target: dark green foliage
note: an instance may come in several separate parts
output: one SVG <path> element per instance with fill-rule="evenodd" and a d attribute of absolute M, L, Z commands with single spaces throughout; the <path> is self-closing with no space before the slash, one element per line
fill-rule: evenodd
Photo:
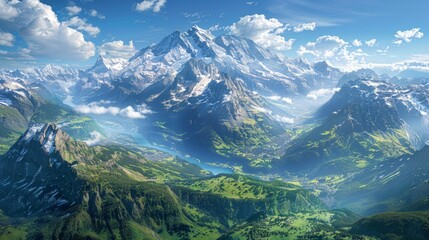
<path fill-rule="evenodd" d="M 429 233 L 429 212 L 400 212 L 395 213 L 384 213 L 361 219 L 358 222 L 354 224 L 351 230 L 352 233 L 367 235 L 376 237 L 381 239 L 392 240 L 396 239 L 422 240 L 428 239 Z"/>
<path fill-rule="evenodd" d="M 313 195 L 307 190 L 301 189 L 294 185 L 280 182 L 266 182 L 242 175 L 218 175 L 211 178 L 193 181 L 182 182 L 172 186 L 173 191 L 184 201 L 194 206 L 203 210 L 212 216 L 214 216 L 224 225 L 229 226 L 233 223 L 237 223 L 246 219 L 255 214 L 262 212 L 271 215 L 286 214 L 319 209 L 323 209 L 324 205 Z"/>

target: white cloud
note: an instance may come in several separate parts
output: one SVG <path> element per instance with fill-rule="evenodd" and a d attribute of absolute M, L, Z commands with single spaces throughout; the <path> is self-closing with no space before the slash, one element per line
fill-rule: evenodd
<path fill-rule="evenodd" d="M 223 29 L 224 28 L 219 26 L 221 25 L 217 24 L 212 26 L 208 29 L 210 32 L 214 32 L 219 31 Z"/>
<path fill-rule="evenodd" d="M 282 116 L 275 114 L 273 116 L 273 112 L 271 110 L 261 107 L 255 106 L 253 107 L 256 111 L 261 112 L 265 114 L 270 116 L 271 117 L 275 120 L 279 122 L 287 123 L 288 124 L 292 124 L 294 123 L 294 119 Z"/>
<path fill-rule="evenodd" d="M 275 96 L 271 96 L 267 97 L 269 99 L 275 101 L 282 101 L 289 104 L 293 104 L 292 103 L 293 100 L 290 98 L 286 97 L 282 97 L 274 95 Z"/>
<path fill-rule="evenodd" d="M 292 118 L 290 118 L 278 115 L 274 115 L 273 118 L 277 121 L 289 124 L 292 124 L 296 121 Z"/>
<path fill-rule="evenodd" d="M 69 16 L 71 16 L 79 14 L 82 10 L 83 9 L 79 7 L 74 5 L 75 6 L 67 6 L 66 9 L 68 13 Z"/>
<path fill-rule="evenodd" d="M 380 49 L 376 50 L 378 53 L 383 54 L 383 55 L 387 53 L 390 48 L 388 45 L 385 49 Z"/>
<path fill-rule="evenodd" d="M 196 24 L 211 16 L 211 14 L 203 14 L 199 12 L 195 12 L 191 13 L 189 12 L 185 12 L 184 11 L 183 16 L 188 19 L 188 21 L 192 24 Z"/>
<path fill-rule="evenodd" d="M 300 46 L 299 50 L 297 52 L 299 55 L 310 54 L 318 58 L 319 58 L 323 59 L 332 57 L 341 49 L 348 44 L 347 42 L 337 36 L 328 35 L 324 35 L 317 38 L 315 42 L 309 42 L 304 46 Z"/>
<path fill-rule="evenodd" d="M 121 109 L 121 108 L 109 106 L 110 107 L 106 107 L 98 105 L 98 103 L 91 103 L 87 105 L 79 105 L 74 108 L 78 112 L 85 114 L 107 115 L 120 116 L 132 119 L 143 119 L 147 116 L 144 116 L 153 112 L 150 110 L 144 105 L 137 106 L 135 110 L 132 106 L 130 106 L 126 107 Z"/>
<path fill-rule="evenodd" d="M 88 14 L 93 17 L 96 17 L 100 19 L 105 19 L 105 16 L 101 14 L 97 11 L 95 9 L 91 9 L 93 10 L 90 10 Z"/>
<path fill-rule="evenodd" d="M 328 35 L 324 35 L 317 38 L 315 42 L 309 42 L 303 46 L 300 46 L 297 52 L 298 55 L 308 57 L 312 60 L 317 61 L 327 61 L 331 66 L 335 66 L 344 70 L 349 71 L 357 69 L 355 68 L 360 68 L 360 65 L 365 62 L 364 56 L 368 55 L 361 50 L 363 49 L 358 49 L 354 51 L 348 51 L 351 46 L 349 43 L 337 36 Z"/>
<path fill-rule="evenodd" d="M 18 9 L 15 8 L 11 2 L 7 2 L 6 0 L 0 0 L 0 19 L 6 20 L 10 20 L 19 15 L 19 13 Z"/>
<path fill-rule="evenodd" d="M 129 106 L 125 108 L 120 110 L 119 112 L 119 116 L 120 115 L 127 118 L 136 119 L 140 119 L 145 118 L 145 115 L 143 115 L 152 112 L 146 109 L 143 111 L 138 110 L 134 110 L 134 108 L 130 106 Z"/>
<path fill-rule="evenodd" d="M 12 51 L 0 51 L 0 53 L 4 59 L 9 60 L 9 62 L 5 62 L 10 66 L 13 66 L 16 61 L 24 61 L 26 62 L 35 60 L 35 58 L 34 57 L 30 55 L 30 50 L 26 48 L 22 48 Z M 34 64 L 36 62 L 31 62 L 31 64 Z"/>
<path fill-rule="evenodd" d="M 358 47 L 362 46 L 362 42 L 360 40 L 356 39 L 354 41 L 353 39 L 352 45 L 356 47 Z"/>
<path fill-rule="evenodd" d="M 96 131 L 94 131 L 90 133 L 91 137 L 90 139 L 84 141 L 87 145 L 92 146 L 96 145 L 103 139 L 103 135 L 100 133 Z"/>
<path fill-rule="evenodd" d="M 132 57 L 137 51 L 134 46 L 132 41 L 130 41 L 128 45 L 124 44 L 124 42 L 122 41 L 114 41 L 110 42 L 107 42 L 103 44 L 99 47 L 100 55 L 104 57 L 111 58 L 117 58 L 128 59 Z"/>
<path fill-rule="evenodd" d="M 365 44 L 369 47 L 373 47 L 377 44 L 377 40 L 375 39 L 371 39 L 365 42 Z"/>
<path fill-rule="evenodd" d="M 296 32 L 311 31 L 315 30 L 316 26 L 316 23 L 314 22 L 309 22 L 311 23 L 306 23 L 300 24 L 294 27 L 293 26 L 293 31 Z"/>
<path fill-rule="evenodd" d="M 263 15 L 256 14 L 254 15 L 248 15 L 240 18 L 240 20 L 228 27 L 229 33 L 253 40 L 255 42 L 263 47 L 276 51 L 290 50 L 292 46 L 296 39 L 291 39 L 287 40 L 281 35 L 286 29 L 285 25 L 274 18 L 268 19 Z"/>
<path fill-rule="evenodd" d="M 394 43 L 400 45 L 404 42 L 408 43 L 412 41 L 413 38 L 417 38 L 418 39 L 423 37 L 425 33 L 421 32 L 420 33 L 420 28 L 413 28 L 413 29 L 402 31 L 397 31 L 395 35 L 396 41 L 395 39 Z"/>
<path fill-rule="evenodd" d="M 340 90 L 339 88 L 336 88 L 332 89 L 320 89 L 309 92 L 306 97 L 315 100 L 317 100 L 322 97 L 325 97 L 333 95 L 334 93 Z"/>
<path fill-rule="evenodd" d="M 404 42 L 401 40 L 396 40 L 392 42 L 395 44 L 400 45 Z"/>
<path fill-rule="evenodd" d="M 136 5 L 136 10 L 140 12 L 151 10 L 154 12 L 160 12 L 161 8 L 166 4 L 167 0 L 144 0 Z"/>
<path fill-rule="evenodd" d="M 95 37 L 99 32 L 100 34 L 100 29 L 86 22 L 86 19 L 82 19 L 76 16 L 74 17 L 73 17 L 66 22 L 64 22 L 64 25 L 67 26 L 76 28 L 78 30 L 86 32 L 92 36 Z"/>
<path fill-rule="evenodd" d="M 429 55 L 425 54 L 412 54 L 411 57 L 403 61 L 396 62 L 392 63 L 369 63 L 365 65 L 365 68 L 369 68 L 377 70 L 381 72 L 387 72 L 390 74 L 396 74 L 401 71 L 408 70 L 414 70 L 424 72 L 429 72 Z"/>
<path fill-rule="evenodd" d="M 256 111 L 261 112 L 265 114 L 271 115 L 272 113 L 272 111 L 268 109 L 262 107 L 256 106 L 253 107 Z"/>
<path fill-rule="evenodd" d="M 14 37 L 11 33 L 3 32 L 0 31 L 0 45 L 12 47 L 13 45 Z"/>
<path fill-rule="evenodd" d="M 72 59 L 86 59 L 95 55 L 95 46 L 92 42 L 86 41 L 82 33 L 74 29 L 67 26 L 64 22 L 60 22 L 50 6 L 40 2 L 39 0 L 17 1 L 10 1 L 6 3 L 0 0 L 1 4 L 5 5 L 16 10 L 9 10 L 9 12 L 19 12 L 7 23 L 9 28 L 19 32 L 22 37 L 28 45 L 28 54 L 35 56 L 40 56 L 71 60 Z"/>

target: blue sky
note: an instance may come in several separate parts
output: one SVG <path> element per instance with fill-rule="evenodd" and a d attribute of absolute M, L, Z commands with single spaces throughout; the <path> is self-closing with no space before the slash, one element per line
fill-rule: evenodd
<path fill-rule="evenodd" d="M 206 29 L 212 29 L 214 35 L 227 34 L 234 34 L 249 38 L 270 50 L 281 53 L 289 57 L 304 57 L 311 61 L 327 60 L 333 65 L 349 70 L 359 67 L 394 68 L 420 67 L 425 71 L 429 60 L 429 16 L 427 12 L 429 8 L 429 1 L 419 0 L 363 0 L 359 1 L 343 0 L 262 0 L 258 1 L 246 0 L 117 0 L 77 0 L 73 1 L 37 0 L 0 0 L 0 60 L 2 67 L 9 68 L 53 63 L 85 68 L 93 64 L 100 53 L 107 57 L 126 58 L 139 49 L 159 41 L 165 36 L 176 30 L 185 31 L 194 24 Z"/>

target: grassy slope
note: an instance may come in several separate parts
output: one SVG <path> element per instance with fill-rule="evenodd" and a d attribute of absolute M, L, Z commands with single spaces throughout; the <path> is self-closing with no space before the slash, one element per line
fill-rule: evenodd
<path fill-rule="evenodd" d="M 339 226 L 345 223 L 350 225 L 350 221 L 355 221 L 357 216 L 350 217 L 350 212 L 337 210 L 332 212 L 323 210 L 321 211 L 313 211 L 275 216 L 269 216 L 262 214 L 253 217 L 244 222 L 238 224 L 233 227 L 219 239 L 229 240 L 260 239 L 283 239 L 287 240 L 300 239 L 371 239 L 373 238 L 351 234 L 345 229 L 340 228 Z"/>
<path fill-rule="evenodd" d="M 179 182 L 171 184 L 174 192 L 184 201 L 196 207 L 201 209 L 208 214 L 217 218 L 220 223 L 228 227 L 245 220 L 255 214 L 262 212 L 272 215 L 277 215 L 288 214 L 292 212 L 309 211 L 319 209 L 323 209 L 324 205 L 313 195 L 308 191 L 300 188 L 294 185 L 281 182 L 266 182 L 242 175 L 216 175 L 218 176 L 199 180 Z"/>
<path fill-rule="evenodd" d="M 386 132 L 377 131 L 375 132 L 354 132 L 345 135 L 339 131 L 336 127 L 329 127 L 332 125 L 329 124 L 318 127 L 294 141 L 281 161 L 277 162 L 277 166 L 293 171 L 309 170 L 315 175 L 334 174 L 359 171 L 377 163 L 381 160 L 400 156 L 411 152 L 412 148 L 408 141 L 405 131 L 398 129 L 392 129 Z"/>

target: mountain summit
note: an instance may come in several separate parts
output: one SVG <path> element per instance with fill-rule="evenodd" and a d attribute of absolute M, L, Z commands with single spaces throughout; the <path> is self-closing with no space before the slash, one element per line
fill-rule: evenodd
<path fill-rule="evenodd" d="M 149 135 L 152 141 L 160 141 L 166 145 L 177 145 L 183 150 L 203 155 L 214 154 L 213 159 L 228 158 L 243 161 L 254 160 L 268 157 L 256 155 L 257 149 L 269 145 L 276 151 L 282 149 L 278 143 L 288 139 L 283 128 L 296 122 L 284 101 L 280 104 L 271 99 L 286 99 L 290 104 L 294 97 L 305 97 L 308 92 L 314 89 L 335 87 L 337 78 L 341 77 L 341 72 L 327 64 L 312 65 L 302 59 L 288 59 L 261 47 L 251 40 L 231 35 L 214 36 L 211 32 L 194 26 L 184 32 L 176 31 L 165 37 L 157 44 L 144 48 L 129 60 L 120 71 L 107 82 L 99 81 L 103 85 L 95 88 L 94 92 L 84 97 L 87 103 L 113 102 L 121 106 L 138 106 L 144 104 L 157 113 L 147 118 L 156 126 L 149 130 L 158 133 Z M 180 135 L 181 141 L 176 138 L 166 139 L 165 135 Z M 91 84 L 84 83 L 79 85 L 89 86 L 98 81 L 91 81 Z M 158 128 L 160 123 L 164 124 L 162 128 Z"/>
<path fill-rule="evenodd" d="M 0 205 L 4 206 L 9 215 L 27 216 L 45 214 L 60 210 L 64 210 L 79 202 L 79 191 L 81 191 L 82 185 L 81 181 L 76 181 L 77 173 L 70 167 L 75 163 L 64 160 L 61 152 L 65 142 L 69 141 L 70 137 L 63 132 L 54 124 L 48 124 L 44 125 L 35 125 L 29 128 L 22 136 L 1 159 L 0 170 L 1 182 L 1 196 L 5 196 L 0 201 Z"/>

